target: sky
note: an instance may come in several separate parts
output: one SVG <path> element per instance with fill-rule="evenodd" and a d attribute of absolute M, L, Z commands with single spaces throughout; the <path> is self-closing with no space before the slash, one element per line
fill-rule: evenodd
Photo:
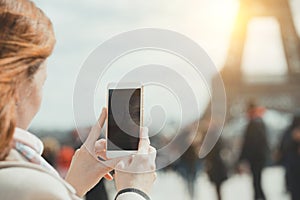
<path fill-rule="evenodd" d="M 57 128 L 67 128 L 74 127 L 74 120 L 72 102 L 73 91 L 77 76 L 83 63 L 88 56 L 98 45 L 117 34 L 139 28 L 159 28 L 172 30 L 180 33 L 192 39 L 204 49 L 218 68 L 222 68 L 226 58 L 226 53 L 229 43 L 229 39 L 233 24 L 239 5 L 237 0 L 191 0 L 187 1 L 181 0 L 148 0 L 112 0 L 108 1 L 100 0 L 53 0 L 49 1 L 41 0 L 33 0 L 49 17 L 53 21 L 57 42 L 54 52 L 48 60 L 48 77 L 44 89 L 43 103 L 40 111 L 32 123 L 32 127 Z M 285 73 L 286 62 L 283 57 L 283 53 L 278 24 L 273 18 L 264 18 L 262 19 L 255 19 L 250 22 L 248 29 L 248 38 L 245 49 L 246 53 L 243 60 L 243 69 L 246 73 L 255 75 L 264 73 L 279 74 Z M 149 98 L 148 112 L 151 106 L 159 101 L 164 107 L 168 115 L 169 120 L 178 120 L 178 106 L 171 94 L 161 98 L 165 91 L 158 89 Z M 300 0 L 291 0 L 291 5 L 298 34 L 300 30 L 300 13 L 296 12 L 300 5 Z M 201 86 L 201 90 L 199 94 L 200 106 L 204 108 L 209 99 L 209 95 L 206 89 Z M 105 96 L 95 97 L 99 103 L 99 112 L 105 104 Z M 192 115 L 189 119 L 185 119 L 185 124 L 196 117 Z M 141 58 L 140 54 L 131 60 Z M 86 123 L 93 123 L 89 117 Z M 203 84 L 200 79 L 199 84 Z M 95 113 L 97 116 L 97 107 Z"/>

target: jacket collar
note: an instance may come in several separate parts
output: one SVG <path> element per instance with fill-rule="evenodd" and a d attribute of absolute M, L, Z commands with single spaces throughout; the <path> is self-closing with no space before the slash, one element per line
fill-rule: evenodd
<path fill-rule="evenodd" d="M 13 137 L 14 141 L 16 141 L 26 145 L 27 146 L 31 148 L 35 151 L 40 155 L 42 154 L 43 150 L 43 144 L 41 140 L 37 137 L 31 133 L 25 130 L 19 128 L 15 128 L 14 136 Z"/>

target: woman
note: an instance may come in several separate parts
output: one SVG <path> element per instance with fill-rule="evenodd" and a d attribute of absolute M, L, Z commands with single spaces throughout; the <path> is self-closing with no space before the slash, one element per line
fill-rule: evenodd
<path fill-rule="evenodd" d="M 118 193 L 116 199 L 149 199 L 147 195 L 155 179 L 154 169 L 155 149 L 151 147 L 147 135 L 147 130 L 143 128 L 138 153 L 134 156 L 120 159 L 106 160 L 105 153 L 105 140 L 98 140 L 101 128 L 105 121 L 107 112 L 104 108 L 98 122 L 91 130 L 87 140 L 75 154 L 65 180 L 59 177 L 57 172 L 40 156 L 43 149 L 41 141 L 26 130 L 38 110 L 41 103 L 42 89 L 46 76 L 46 60 L 53 50 L 55 40 L 52 25 L 50 21 L 41 10 L 28 0 L 0 0 L 0 122 L 0 200 L 18 199 L 22 200 L 29 199 L 55 199 L 59 200 L 74 199 L 79 199 L 104 177 L 110 180 L 114 178 L 108 173 L 115 168 L 115 180 Z M 107 161 L 98 161 L 98 156 Z M 131 172 L 144 172 L 149 171 L 148 173 L 128 173 Z"/>

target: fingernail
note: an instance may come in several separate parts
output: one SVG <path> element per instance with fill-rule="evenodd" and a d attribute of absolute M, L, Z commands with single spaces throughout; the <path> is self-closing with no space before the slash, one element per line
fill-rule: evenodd
<path fill-rule="evenodd" d="M 113 180 L 113 176 L 109 173 L 108 173 L 104 175 L 105 179 L 110 181 Z"/>

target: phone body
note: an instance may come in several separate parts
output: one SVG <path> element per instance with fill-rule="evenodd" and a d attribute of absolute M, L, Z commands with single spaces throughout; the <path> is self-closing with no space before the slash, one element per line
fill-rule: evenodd
<path fill-rule="evenodd" d="M 139 139 L 141 127 L 143 124 L 143 87 L 141 83 L 109 83 L 107 90 L 108 91 L 107 98 L 107 105 L 108 111 L 106 131 L 106 137 L 107 141 L 106 146 L 106 156 L 109 158 L 113 158 L 125 156 L 136 153 L 138 149 Z"/>

